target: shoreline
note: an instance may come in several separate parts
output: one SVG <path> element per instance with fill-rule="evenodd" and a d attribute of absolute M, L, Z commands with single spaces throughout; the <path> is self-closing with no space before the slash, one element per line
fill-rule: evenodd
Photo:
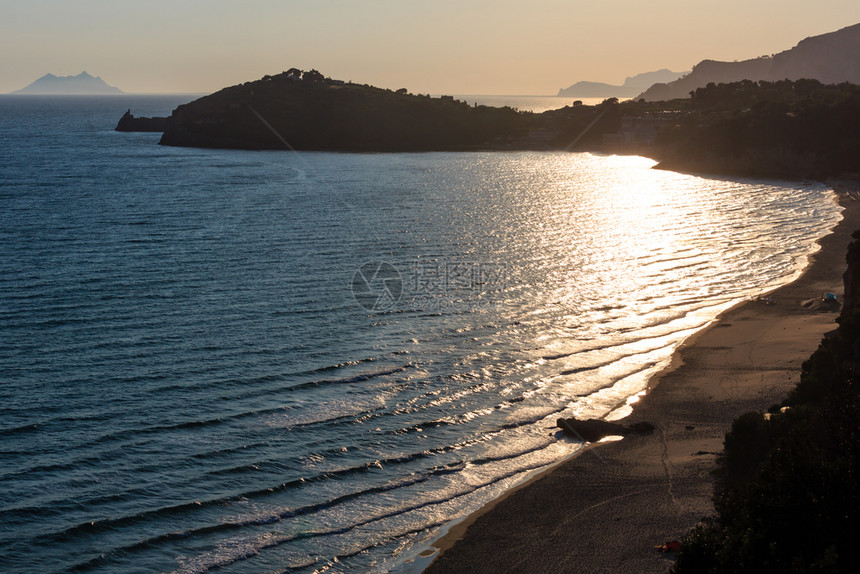
<path fill-rule="evenodd" d="M 768 293 L 773 302 L 745 301 L 723 312 L 713 323 L 687 340 L 675 351 L 671 363 L 649 383 L 647 392 L 624 422 L 650 421 L 657 429 L 652 435 L 632 436 L 610 443 L 598 443 L 542 471 L 472 513 L 450 524 L 413 563 L 414 571 L 430 562 L 422 571 L 428 574 L 458 571 L 491 572 L 552 571 L 615 572 L 668 572 L 674 556 L 657 552 L 654 546 L 685 536 L 702 518 L 712 513 L 713 471 L 724 437 L 735 417 L 752 410 L 763 411 L 782 400 L 798 381 L 801 366 L 835 324 L 839 309 L 822 306 L 819 298 L 827 291 L 842 296 L 845 255 L 853 230 L 860 228 L 860 181 L 827 180 L 843 210 L 840 222 L 818 242 L 820 249 L 810 256 L 807 267 L 797 279 Z"/>

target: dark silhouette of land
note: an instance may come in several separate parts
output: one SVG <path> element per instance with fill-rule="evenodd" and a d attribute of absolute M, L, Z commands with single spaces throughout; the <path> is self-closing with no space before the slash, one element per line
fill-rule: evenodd
<path fill-rule="evenodd" d="M 635 98 L 658 101 L 689 97 L 690 92 L 713 83 L 728 83 L 745 80 L 758 81 L 772 81 L 805 79 L 814 79 L 826 84 L 847 82 L 860 84 L 860 23 L 837 31 L 804 39 L 791 49 L 777 54 L 736 62 L 725 62 L 705 60 L 696 65 L 690 73 L 675 81 L 654 85 Z"/>
<path fill-rule="evenodd" d="M 76 76 L 63 76 L 59 77 L 49 73 L 24 88 L 11 93 L 23 95 L 104 95 L 123 94 L 122 90 L 109 85 L 99 77 L 93 77 L 85 71 Z"/>
<path fill-rule="evenodd" d="M 120 119 L 115 129 L 116 131 L 125 132 L 163 132 L 169 127 L 170 121 L 168 117 L 135 117 L 129 109 Z"/>
<path fill-rule="evenodd" d="M 489 144 L 499 148 L 526 135 L 529 127 L 528 118 L 512 109 L 469 105 L 452 98 L 410 94 L 404 89 L 394 91 L 327 78 L 315 70 L 305 71 L 292 69 L 282 73 L 231 87 L 176 108 L 161 140 L 166 145 L 220 148 L 373 151 L 463 150 L 476 149 Z"/>
<path fill-rule="evenodd" d="M 684 112 L 664 115 L 673 117 L 664 121 L 655 137 L 652 156 L 659 161 L 662 168 L 689 172 L 754 176 L 821 179 L 827 177 L 860 173 L 860 86 L 852 84 L 825 85 L 815 80 L 785 80 L 777 82 L 747 81 L 707 86 L 693 91 L 691 99 L 675 102 L 684 106 Z"/>
<path fill-rule="evenodd" d="M 659 102 L 606 100 L 597 106 L 572 105 L 538 114 L 511 109 L 469 105 L 449 97 L 431 97 L 336 81 L 314 71 L 295 70 L 234 86 L 178 107 L 168 118 L 136 118 L 128 111 L 116 126 L 119 131 L 163 131 L 162 145 L 217 148 L 351 151 L 580 150 L 639 154 L 657 159 L 661 168 L 690 172 L 792 178 L 821 178 L 860 172 L 860 87 L 853 84 L 826 85 L 816 80 L 748 81 L 710 85 L 694 90 L 689 98 Z"/>
<path fill-rule="evenodd" d="M 627 78 L 622 85 L 614 85 L 600 82 L 580 81 L 566 88 L 560 89 L 557 95 L 564 97 L 580 97 L 591 98 L 595 97 L 606 98 L 610 97 L 625 98 L 631 98 L 641 93 L 656 83 L 667 83 L 676 80 L 690 72 L 673 72 L 667 69 L 662 69 L 657 71 L 638 74 Z"/>

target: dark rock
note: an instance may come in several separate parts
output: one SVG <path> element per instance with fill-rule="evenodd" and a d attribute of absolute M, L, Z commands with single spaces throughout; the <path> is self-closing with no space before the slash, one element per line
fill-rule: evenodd
<path fill-rule="evenodd" d="M 655 429 L 654 425 L 648 422 L 643 421 L 629 425 L 625 427 L 625 434 L 648 434 L 652 433 Z"/>
<path fill-rule="evenodd" d="M 557 426 L 563 430 L 565 434 L 582 440 L 588 442 L 595 442 L 607 436 L 614 435 L 618 435 L 625 436 L 629 434 L 649 434 L 656 428 L 651 424 L 647 422 L 640 422 L 625 426 L 620 424 L 594 419 L 590 419 L 581 421 L 573 418 L 565 419 L 560 417 L 557 421 Z"/>
<path fill-rule="evenodd" d="M 163 133 L 169 126 L 170 122 L 170 118 L 164 117 L 143 117 L 137 118 L 133 116 L 129 109 L 119 121 L 115 129 L 116 131 L 125 132 L 159 132 Z"/>

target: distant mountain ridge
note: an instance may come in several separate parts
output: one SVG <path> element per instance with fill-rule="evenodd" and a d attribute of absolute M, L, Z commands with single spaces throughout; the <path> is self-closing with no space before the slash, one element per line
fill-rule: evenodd
<path fill-rule="evenodd" d="M 50 95 L 99 95 L 120 94 L 125 93 L 118 88 L 109 85 L 99 77 L 94 77 L 84 71 L 76 76 L 63 76 L 59 77 L 49 73 L 25 87 L 11 94 Z"/>
<path fill-rule="evenodd" d="M 796 80 L 802 78 L 815 79 L 827 84 L 847 82 L 860 84 L 860 23 L 833 32 L 804 39 L 792 48 L 769 57 L 765 56 L 738 62 L 727 62 L 704 60 L 695 66 L 689 74 L 674 81 L 655 84 L 636 97 L 651 101 L 658 101 L 689 97 L 690 92 L 712 82 L 716 84 L 734 82 L 743 80 L 762 81 Z"/>
<path fill-rule="evenodd" d="M 643 73 L 627 78 L 623 84 L 619 86 L 600 82 L 580 81 L 568 87 L 559 90 L 558 97 L 619 97 L 627 98 L 635 96 L 655 83 L 665 83 L 673 81 L 681 77 L 688 72 L 673 72 L 667 69 L 662 69 L 657 71 Z"/>

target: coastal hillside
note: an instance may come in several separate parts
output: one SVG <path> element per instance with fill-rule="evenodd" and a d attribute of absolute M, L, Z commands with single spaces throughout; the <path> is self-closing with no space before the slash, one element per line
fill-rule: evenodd
<path fill-rule="evenodd" d="M 523 136 L 527 129 L 525 115 L 510 108 L 474 107 L 446 96 L 412 95 L 404 88 L 395 91 L 326 78 L 316 70 L 306 71 L 291 69 L 283 73 L 223 89 L 218 92 L 178 107 L 169 119 L 161 141 L 165 145 L 219 148 L 367 151 L 457 150 L 474 149 L 491 144 L 496 147 Z"/>
<path fill-rule="evenodd" d="M 736 419 L 725 438 L 724 451 L 719 460 L 715 500 L 716 514 L 703 523 L 685 540 L 673 572 L 677 574 L 699 574 L 731 572 L 832 573 L 856 571 L 860 553 L 854 536 L 860 527 L 860 381 L 857 371 L 860 346 L 860 280 L 860 232 L 855 231 L 847 257 L 848 266 L 845 276 L 845 299 L 837 330 L 822 341 L 820 347 L 804 365 L 800 382 L 783 404 L 772 406 L 767 413 L 749 412 Z"/>
<path fill-rule="evenodd" d="M 657 71 L 638 74 L 627 78 L 622 85 L 614 85 L 600 82 L 580 81 L 566 88 L 560 89 L 557 95 L 563 97 L 604 97 L 631 98 L 657 83 L 666 83 L 675 81 L 689 72 L 673 72 L 667 69 L 662 69 Z"/>
<path fill-rule="evenodd" d="M 724 62 L 712 60 L 705 60 L 696 65 L 689 74 L 672 82 L 655 84 L 636 97 L 650 101 L 658 101 L 689 97 L 691 91 L 712 83 L 726 83 L 744 80 L 765 81 L 794 80 L 804 78 L 819 80 L 823 83 L 839 83 L 843 82 L 860 83 L 860 23 L 834 32 L 804 39 L 791 49 L 777 54 L 736 62 Z"/>
<path fill-rule="evenodd" d="M 27 86 L 12 93 L 22 95 L 104 95 L 123 94 L 122 90 L 109 85 L 100 77 L 94 77 L 84 71 L 75 76 L 58 76 L 48 73 Z"/>
<path fill-rule="evenodd" d="M 745 81 L 707 86 L 693 91 L 689 100 L 675 101 L 684 110 L 663 122 L 653 146 L 644 152 L 660 161 L 659 167 L 678 171 L 764 177 L 817 178 L 860 173 L 860 86 L 852 84 L 825 85 L 815 80 L 804 79 L 795 81 L 759 82 Z M 671 104 L 665 103 L 658 106 L 667 110 Z M 629 106 L 648 106 L 637 102 Z"/>
<path fill-rule="evenodd" d="M 161 131 L 163 145 L 210 148 L 349 151 L 570 150 L 641 154 L 658 160 L 661 168 L 687 172 L 748 176 L 816 179 L 860 173 L 860 87 L 854 84 L 825 85 L 816 80 L 748 81 L 709 85 L 693 91 L 690 98 L 659 102 L 605 100 L 597 106 L 573 105 L 540 113 L 521 112 L 505 107 L 472 106 L 449 97 L 432 97 L 343 82 L 296 69 L 229 88 L 180 106 L 167 118 L 137 118 L 129 110 L 117 123 L 117 131 Z"/>

